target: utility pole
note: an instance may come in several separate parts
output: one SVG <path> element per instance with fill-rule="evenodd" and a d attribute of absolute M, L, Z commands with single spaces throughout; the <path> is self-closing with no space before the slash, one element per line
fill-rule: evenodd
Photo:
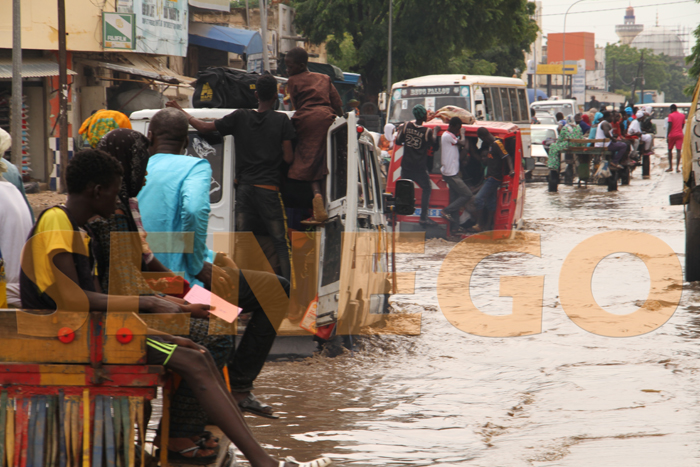
<path fill-rule="evenodd" d="M 263 73 L 270 70 L 269 64 L 268 51 L 267 45 L 268 47 L 267 14 L 267 8 L 265 0 L 259 0 L 259 5 L 260 13 L 262 44 L 263 42 L 262 59 Z"/>
<path fill-rule="evenodd" d="M 393 12 L 393 0 L 389 0 L 389 12 L 388 35 L 388 50 L 387 73 L 387 104 L 391 97 L 392 75 L 392 34 Z"/>
<path fill-rule="evenodd" d="M 250 17 L 249 4 L 249 0 L 245 0 L 246 21 L 246 28 L 249 29 L 250 29 Z"/>
<path fill-rule="evenodd" d="M 640 97 L 641 95 L 640 102 L 642 104 L 644 104 L 644 51 L 641 52 L 640 73 Z"/>
<path fill-rule="evenodd" d="M 12 11 L 13 17 L 12 21 L 13 29 L 12 75 L 12 86 L 11 109 L 12 114 L 11 123 L 11 131 L 12 143 L 11 162 L 17 166 L 21 173 L 22 163 L 22 89 L 21 64 L 22 62 L 21 39 L 21 0 L 13 0 L 13 6 Z M 0 153 L 0 158 L 4 155 Z"/>
<path fill-rule="evenodd" d="M 616 61 L 614 58 L 612 61 L 612 78 L 610 86 L 610 92 L 615 92 L 615 85 L 616 65 Z"/>
<path fill-rule="evenodd" d="M 67 109 L 68 102 L 67 67 L 66 35 L 65 16 L 65 0 L 58 0 L 58 18 L 59 68 L 59 142 L 61 173 L 61 192 L 65 192 L 66 188 L 65 177 L 66 170 L 68 163 L 68 132 Z"/>

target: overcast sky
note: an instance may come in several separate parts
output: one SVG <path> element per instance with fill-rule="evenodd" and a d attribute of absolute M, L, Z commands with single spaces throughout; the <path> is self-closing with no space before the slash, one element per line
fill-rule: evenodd
<path fill-rule="evenodd" d="M 622 24 L 626 8 L 631 4 L 635 9 L 636 23 L 645 25 L 645 28 L 656 24 L 657 12 L 659 25 L 672 27 L 684 26 L 693 31 L 700 22 L 700 4 L 694 1 L 672 0 L 582 0 L 571 8 L 567 16 L 566 31 L 571 32 L 595 32 L 595 41 L 597 45 L 603 46 L 607 43 L 616 43 L 619 39 L 615 33 L 615 25 Z M 564 13 L 576 0 L 542 0 L 542 20 L 543 34 L 563 31 Z M 691 34 L 689 37 L 691 48 L 695 41 Z"/>

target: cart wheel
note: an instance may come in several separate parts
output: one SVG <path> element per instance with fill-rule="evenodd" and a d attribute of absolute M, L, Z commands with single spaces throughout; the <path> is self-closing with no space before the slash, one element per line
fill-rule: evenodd
<path fill-rule="evenodd" d="M 558 191 L 559 175 L 559 171 L 557 170 L 550 170 L 548 180 L 548 191 L 554 193 Z"/>
<path fill-rule="evenodd" d="M 686 232 L 685 243 L 685 279 L 690 282 L 700 280 L 700 205 L 695 199 L 695 192 L 690 198 L 688 209 L 685 215 Z"/>

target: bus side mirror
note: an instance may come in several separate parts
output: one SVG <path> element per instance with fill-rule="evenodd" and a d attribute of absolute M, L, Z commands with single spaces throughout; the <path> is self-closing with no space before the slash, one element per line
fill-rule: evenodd
<path fill-rule="evenodd" d="M 400 215 L 412 215 L 415 211 L 415 197 L 413 181 L 404 179 L 396 181 L 395 192 L 395 212 Z"/>

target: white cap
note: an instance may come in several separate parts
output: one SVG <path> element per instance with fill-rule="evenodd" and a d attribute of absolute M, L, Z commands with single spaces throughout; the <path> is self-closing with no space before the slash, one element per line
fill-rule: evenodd
<path fill-rule="evenodd" d="M 636 114 L 637 119 L 638 118 L 642 118 L 644 115 L 645 114 L 643 110 L 638 110 Z"/>

